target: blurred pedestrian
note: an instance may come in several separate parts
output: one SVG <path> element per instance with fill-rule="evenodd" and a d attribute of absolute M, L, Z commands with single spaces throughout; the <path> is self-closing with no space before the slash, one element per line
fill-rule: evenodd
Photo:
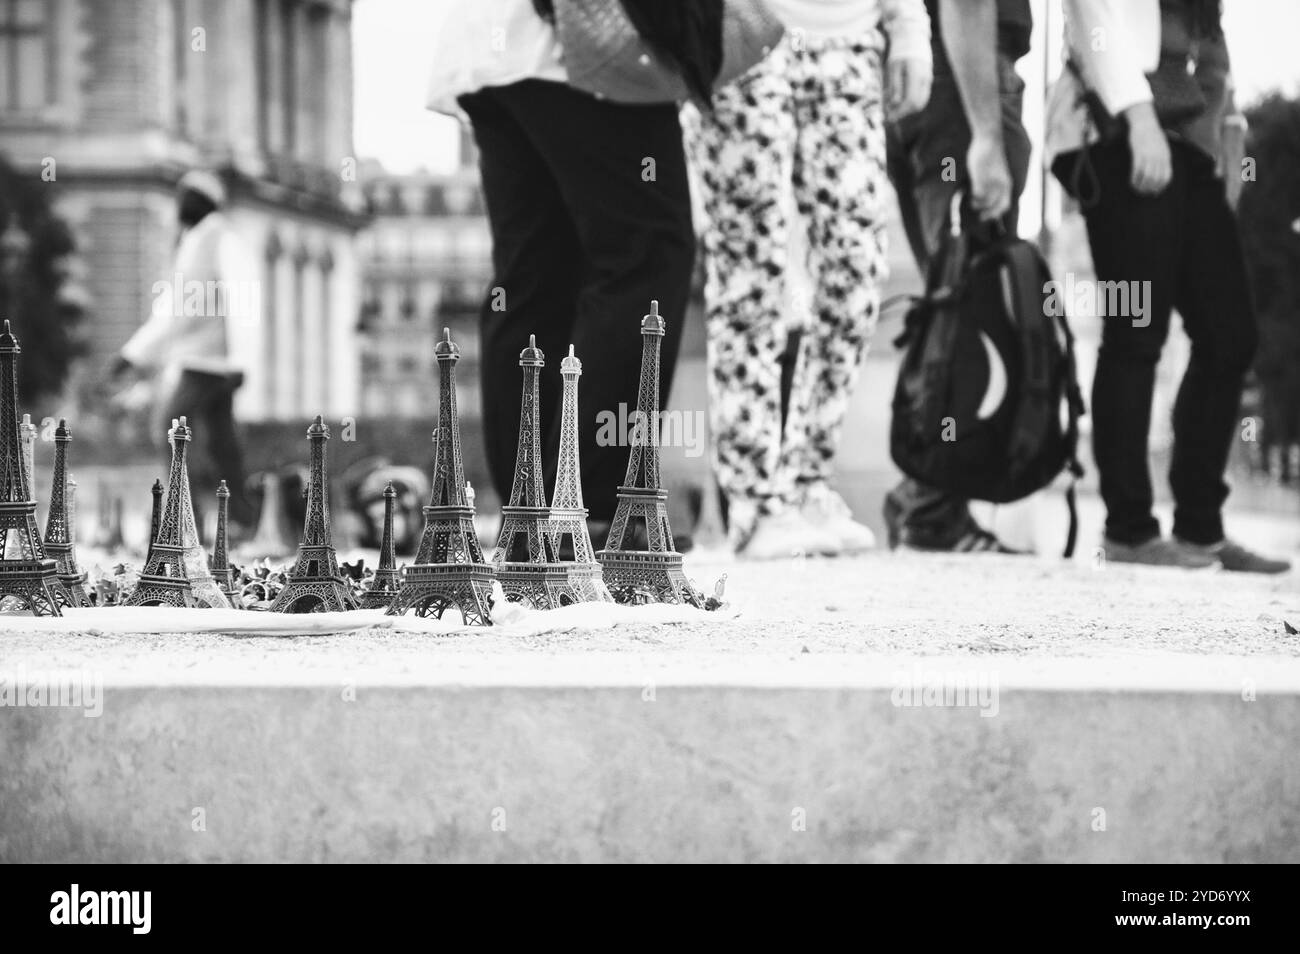
<path fill-rule="evenodd" d="M 1051 99 L 1047 151 L 1057 177 L 1082 203 L 1097 279 L 1127 287 L 1149 287 L 1144 314 L 1105 314 L 1092 395 L 1093 447 L 1107 514 L 1103 547 L 1108 560 L 1195 568 L 1217 564 L 1229 570 L 1272 573 L 1285 571 L 1290 564 L 1258 555 L 1225 535 L 1221 511 L 1229 490 L 1223 477 L 1237 429 L 1244 377 L 1256 351 L 1257 331 L 1240 238 L 1221 170 L 1237 175 L 1240 165 L 1222 154 L 1239 137 L 1224 138 L 1224 128 L 1243 122 L 1232 104 L 1228 53 L 1216 0 L 1066 0 L 1067 68 Z M 1169 476 L 1175 504 L 1172 536 L 1164 537 L 1153 511 L 1148 442 L 1156 369 L 1175 307 L 1191 342 L 1190 357 L 1173 410 L 1174 442 Z"/>
<path fill-rule="evenodd" d="M 925 275 L 948 222 L 953 198 L 962 191 L 961 217 L 965 228 L 979 221 L 996 221 L 1011 235 L 1015 235 L 1019 200 L 1027 176 L 1031 146 L 1021 119 L 1024 84 L 1016 72 L 1015 62 L 1029 50 L 1032 19 L 1029 0 L 925 0 L 931 23 L 934 80 L 926 108 L 889 126 L 889 173 L 897 194 L 902 221 L 919 269 Z M 889 545 L 931 551 L 1010 553 L 1014 551 L 972 517 L 967 499 L 908 478 L 904 478 L 886 497 L 884 509 Z"/>
<path fill-rule="evenodd" d="M 688 147 L 703 191 L 710 410 L 715 474 L 726 498 L 731 545 L 742 556 L 760 559 L 800 553 L 845 553 L 874 546 L 872 531 L 854 519 L 844 499 L 829 487 L 848 403 L 878 314 L 881 282 L 885 279 L 885 117 L 911 114 L 927 102 L 931 70 L 928 24 L 921 0 L 769 0 L 788 32 L 771 56 L 714 95 L 712 109 L 685 108 Z M 783 304 L 791 261 L 792 225 L 786 209 L 790 194 L 805 233 L 813 322 L 801 337 L 783 430 L 781 364 L 790 326 Z"/>
<path fill-rule="evenodd" d="M 187 460 L 199 510 L 222 478 L 231 490 L 229 515 L 236 532 L 252 526 L 254 514 L 246 492 L 242 450 L 233 410 L 234 397 L 244 378 L 238 338 L 256 318 L 257 285 L 252 281 L 242 238 L 222 210 L 227 196 L 219 177 L 205 170 L 192 170 L 181 177 L 176 191 L 180 231 L 170 272 L 153 286 L 154 297 L 152 314 L 123 347 L 113 369 L 114 378 L 131 368 L 146 382 L 152 395 L 153 433 L 161 438 L 173 419 L 186 415 L 196 435 Z"/>
<path fill-rule="evenodd" d="M 670 392 L 687 302 L 694 252 L 688 184 L 677 107 L 671 98 L 639 106 L 602 98 L 569 85 L 550 0 L 477 0 L 472 4 L 444 2 L 445 15 L 429 57 L 434 66 L 428 101 L 431 109 L 468 118 L 473 129 L 492 238 L 494 278 L 483 305 L 480 332 L 486 454 L 494 485 L 502 501 L 510 498 L 521 408 L 519 354 L 534 333 L 539 346 L 557 359 L 571 343 L 584 360 L 580 420 L 593 423 L 599 411 L 635 410 L 642 345 L 638 321 L 656 298 L 668 324 L 661 351 L 661 404 Z M 629 457 L 627 445 L 601 446 L 594 426 L 579 428 L 584 497 L 597 547 L 608 530 Z M 560 431 L 561 377 L 557 372 L 541 378 L 541 428 L 548 494 L 554 481 Z M 629 0 L 631 9 L 663 4 L 663 0 Z"/>

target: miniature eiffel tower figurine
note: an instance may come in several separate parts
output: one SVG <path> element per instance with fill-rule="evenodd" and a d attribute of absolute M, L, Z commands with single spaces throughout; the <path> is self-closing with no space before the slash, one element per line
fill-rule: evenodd
<path fill-rule="evenodd" d="M 213 551 L 210 568 L 219 588 L 235 608 L 239 608 L 240 604 L 235 590 L 235 570 L 230 564 L 228 558 L 228 512 L 230 492 L 225 480 L 220 480 L 216 494 L 218 503 L 217 512 L 217 521 Z"/>
<path fill-rule="evenodd" d="M 10 322 L 5 319 L 0 337 L 0 601 L 8 596 L 36 615 L 62 615 L 56 597 L 58 586 L 55 561 L 45 556 L 36 518 L 36 504 L 23 448 L 17 404 L 17 357 L 21 351 L 17 340 L 10 330 Z"/>
<path fill-rule="evenodd" d="M 165 502 L 159 529 L 136 587 L 122 604 L 130 606 L 169 606 L 203 608 L 230 608 L 230 604 L 210 574 L 206 555 L 199 540 L 190 491 L 186 452 L 192 434 L 185 417 L 180 417 L 169 432 L 172 456 Z"/>
<path fill-rule="evenodd" d="M 157 537 L 161 523 L 164 489 L 160 478 L 156 478 L 151 489 L 152 498 L 150 530 L 146 551 L 146 564 L 153 549 L 153 544 Z"/>
<path fill-rule="evenodd" d="M 358 606 L 338 568 L 336 553 L 332 544 L 325 459 L 325 446 L 330 436 L 329 429 L 319 414 L 306 433 L 311 443 L 309 484 L 307 490 L 307 507 L 302 538 L 294 567 L 289 573 L 285 584 L 270 606 L 270 611 L 291 613 L 354 610 Z"/>
<path fill-rule="evenodd" d="M 474 510 L 466 497 L 455 386 L 455 367 L 461 352 L 451 339 L 449 329 L 444 329 L 444 339 L 434 346 L 440 372 L 439 414 L 435 440 L 435 468 L 430 504 L 423 509 L 425 524 L 415 563 L 406 567 L 402 587 L 387 612 L 394 616 L 413 609 L 417 615 L 441 617 L 448 607 L 457 607 L 467 625 L 491 625 L 492 567 L 485 563 L 473 523 Z"/>
<path fill-rule="evenodd" d="M 396 493 L 390 480 L 383 493 L 385 505 L 384 518 L 378 567 L 369 587 L 358 601 L 362 609 L 375 609 L 388 607 L 399 592 L 401 585 L 400 573 L 396 567 L 393 534 L 394 508 Z"/>
<path fill-rule="evenodd" d="M 52 479 L 51 500 L 47 516 L 44 544 L 45 554 L 56 562 L 58 585 L 54 593 L 61 605 L 70 608 L 91 606 L 85 587 L 87 575 L 79 570 L 75 553 L 69 483 L 66 467 L 67 450 L 72 438 L 64 419 L 60 419 L 54 435 L 55 445 L 55 460 Z"/>
<path fill-rule="evenodd" d="M 582 363 L 574 354 L 574 348 L 570 344 L 569 353 L 560 363 L 564 382 L 558 467 L 554 492 L 551 503 L 551 525 L 557 551 L 563 554 L 567 542 L 573 555 L 571 561 L 564 561 L 570 598 L 578 602 L 611 602 L 612 598 L 604 582 L 600 564 L 596 561 L 586 521 L 587 513 L 582 496 L 577 428 L 578 408 L 578 379 L 582 373 Z"/>
<path fill-rule="evenodd" d="M 544 489 L 538 425 L 540 371 L 544 364 L 544 353 L 536 347 L 535 336 L 530 335 L 529 344 L 520 354 L 519 364 L 523 370 L 523 384 L 516 464 L 509 503 L 502 509 L 502 523 L 493 557 L 496 574 L 506 598 L 539 609 L 550 609 L 574 600 L 568 589 L 567 568 L 559 562 Z"/>
<path fill-rule="evenodd" d="M 683 575 L 681 555 L 676 552 L 666 510 L 667 492 L 661 488 L 659 446 L 659 384 L 660 340 L 665 332 L 665 322 L 658 312 L 658 301 L 652 301 L 650 313 L 640 322 L 643 344 L 636 425 L 633 429 L 628 466 L 624 483 L 618 487 L 618 504 L 605 549 L 596 554 L 604 570 L 605 580 L 616 600 L 627 603 L 645 597 L 659 602 L 699 604 L 699 597 Z M 644 523 L 646 549 L 639 549 L 636 520 Z"/>
<path fill-rule="evenodd" d="M 35 489 L 34 485 L 36 478 L 34 455 L 34 449 L 37 432 L 36 426 L 32 423 L 30 414 L 24 412 L 20 425 L 20 430 L 24 459 L 29 479 L 33 484 L 33 493 L 35 497 Z"/>

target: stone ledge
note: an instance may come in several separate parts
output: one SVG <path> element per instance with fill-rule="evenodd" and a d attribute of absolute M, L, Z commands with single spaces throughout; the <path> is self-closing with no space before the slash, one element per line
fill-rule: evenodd
<path fill-rule="evenodd" d="M 117 673 L 107 677 L 102 718 L 67 709 L 0 709 L 0 861 L 990 861 L 1153 862 L 1294 861 L 1300 858 L 1300 765 L 1291 752 L 1300 728 L 1300 663 L 1293 659 L 1150 656 L 1099 660 L 806 656 L 766 658 L 638 654 L 535 654 L 439 655 L 417 671 L 345 668 L 294 674 L 232 669 L 169 682 Z M 896 706 L 898 685 L 936 673 L 998 678 L 996 717 L 971 707 Z M 1242 679 L 1252 679 L 1257 701 L 1242 699 Z M 202 809 L 207 831 L 192 831 L 194 809 Z"/>

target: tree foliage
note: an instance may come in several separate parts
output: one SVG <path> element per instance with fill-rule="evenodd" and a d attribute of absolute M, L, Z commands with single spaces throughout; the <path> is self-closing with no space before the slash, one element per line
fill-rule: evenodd
<path fill-rule="evenodd" d="M 9 319 L 22 348 L 19 379 L 19 399 L 23 408 L 33 407 L 41 398 L 57 394 L 63 386 L 74 358 L 85 350 L 75 331 L 82 317 L 81 308 L 66 295 L 71 257 L 76 247 L 69 227 L 55 213 L 50 202 L 52 186 L 36 174 L 20 172 L 0 155 L 0 318 Z"/>

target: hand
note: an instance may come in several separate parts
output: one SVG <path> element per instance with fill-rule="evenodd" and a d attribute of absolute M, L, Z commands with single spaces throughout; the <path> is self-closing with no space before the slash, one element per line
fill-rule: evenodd
<path fill-rule="evenodd" d="M 1167 137 L 1157 120 L 1152 102 L 1138 104 L 1125 111 L 1128 121 L 1128 139 L 1132 161 L 1130 181 L 1134 191 L 1141 195 L 1153 196 L 1163 191 L 1172 177 L 1172 166 L 1171 153 Z"/>
<path fill-rule="evenodd" d="M 1246 125 L 1243 117 L 1236 115 L 1225 118 L 1216 170 L 1224 179 L 1226 197 L 1230 208 L 1236 210 L 1244 184 L 1242 171 L 1246 150 Z"/>
<path fill-rule="evenodd" d="M 976 133 L 973 137 L 967 155 L 967 169 L 971 185 L 971 205 L 982 220 L 1001 219 L 1011 208 L 1013 184 L 1002 141 L 999 136 Z"/>
<path fill-rule="evenodd" d="M 929 99 L 932 80 L 932 70 L 925 61 L 917 58 L 890 58 L 887 64 L 886 91 L 886 118 L 893 121 L 915 113 L 924 108 Z"/>

